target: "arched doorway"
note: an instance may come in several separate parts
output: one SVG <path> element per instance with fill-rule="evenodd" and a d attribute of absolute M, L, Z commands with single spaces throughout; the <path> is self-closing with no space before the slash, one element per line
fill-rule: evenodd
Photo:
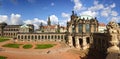
<path fill-rule="evenodd" d="M 82 48 L 83 40 L 84 39 L 79 38 L 79 43 Z"/>
<path fill-rule="evenodd" d="M 89 37 L 86 38 L 87 44 L 91 43 L 90 42 L 90 41 Z"/>
<path fill-rule="evenodd" d="M 75 39 L 76 38 L 72 37 L 73 46 L 75 47 Z"/>

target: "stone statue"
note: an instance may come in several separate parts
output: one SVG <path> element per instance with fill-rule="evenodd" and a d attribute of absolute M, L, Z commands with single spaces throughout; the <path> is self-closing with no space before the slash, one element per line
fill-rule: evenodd
<path fill-rule="evenodd" d="M 118 46 L 119 42 L 118 34 L 120 33 L 120 29 L 117 23 L 113 22 L 109 22 L 106 27 L 107 27 L 107 29 L 109 37 L 109 41 L 110 45 L 107 50 L 108 54 L 106 59 L 117 59 L 118 57 L 119 52 L 120 50 Z"/>
<path fill-rule="evenodd" d="M 119 47 L 116 46 L 119 44 L 118 37 L 117 37 L 119 33 L 119 27 L 117 23 L 113 22 L 109 22 L 107 25 L 107 29 L 108 33 L 110 36 L 110 40 L 109 41 L 111 46 L 108 48 L 108 52 L 111 52 L 119 50 Z"/>
<path fill-rule="evenodd" d="M 120 33 L 120 29 L 118 24 L 114 22 L 109 22 L 106 27 L 107 27 L 109 33 Z"/>

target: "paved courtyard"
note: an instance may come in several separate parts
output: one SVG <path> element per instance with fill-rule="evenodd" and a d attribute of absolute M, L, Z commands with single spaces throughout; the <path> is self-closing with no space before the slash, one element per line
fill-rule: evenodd
<path fill-rule="evenodd" d="M 28 44 L 28 43 L 33 45 L 33 47 L 29 49 L 23 49 L 22 47 L 23 45 L 20 46 L 20 48 L 13 48 L 1 47 L 3 45 L 9 43 L 13 43 L 13 41 L 9 40 L 10 41 L 2 42 L 0 44 L 0 48 L 1 48 L 0 55 L 0 56 L 4 56 L 9 57 L 6 59 L 34 59 L 32 58 L 37 59 L 80 59 L 80 55 L 78 54 L 72 53 L 74 52 L 67 51 L 73 48 L 68 47 L 66 44 L 59 42 L 48 42 L 50 41 L 46 42 L 48 41 L 44 42 L 18 42 L 21 44 Z M 34 49 L 36 43 L 37 44 L 49 44 L 47 43 L 52 44 L 56 44 L 54 47 L 46 49 Z"/>

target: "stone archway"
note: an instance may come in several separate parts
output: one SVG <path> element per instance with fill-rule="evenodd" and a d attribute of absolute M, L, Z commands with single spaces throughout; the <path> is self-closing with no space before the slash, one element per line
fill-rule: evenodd
<path fill-rule="evenodd" d="M 75 40 L 75 37 L 72 37 L 73 46 L 75 47 L 75 42 L 76 44 Z"/>
<path fill-rule="evenodd" d="M 83 40 L 84 39 L 79 38 L 79 43 L 82 48 Z"/>
<path fill-rule="evenodd" d="M 90 38 L 88 37 L 86 39 L 88 45 L 90 42 Z"/>

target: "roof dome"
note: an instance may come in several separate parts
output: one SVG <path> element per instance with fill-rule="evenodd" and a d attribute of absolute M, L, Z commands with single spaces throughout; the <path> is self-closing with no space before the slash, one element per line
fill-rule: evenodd
<path fill-rule="evenodd" d="M 0 24 L 1 25 L 7 25 L 7 23 L 3 22 L 1 23 Z"/>
<path fill-rule="evenodd" d="M 78 17 L 81 19 L 85 18 L 83 19 L 88 20 L 95 18 L 89 15 L 82 15 Z"/>
<path fill-rule="evenodd" d="M 20 26 L 20 28 L 29 28 L 29 25 L 28 27 L 25 23 L 24 25 Z"/>

